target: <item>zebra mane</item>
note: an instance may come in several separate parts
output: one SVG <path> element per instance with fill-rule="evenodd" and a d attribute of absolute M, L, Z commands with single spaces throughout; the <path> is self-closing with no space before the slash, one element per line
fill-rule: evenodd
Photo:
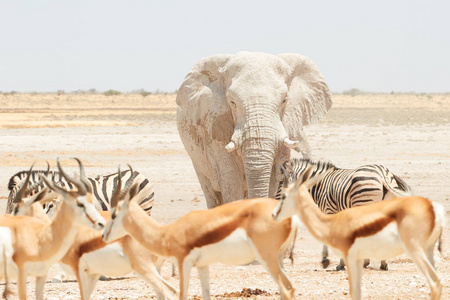
<path fill-rule="evenodd" d="M 332 168 L 337 169 L 337 168 L 333 163 L 326 161 L 314 161 L 308 158 L 294 158 L 290 161 L 294 167 L 294 168 L 297 166 L 307 165 L 305 166 L 311 165 L 316 166 L 318 170 L 319 169 L 325 170 L 332 169 Z"/>
<path fill-rule="evenodd" d="M 29 171 L 22 171 L 18 172 L 11 177 L 8 184 L 8 190 L 13 190 L 22 179 L 26 178 L 27 175 Z M 40 170 L 32 170 L 31 173 L 32 178 L 36 178 L 34 177 L 39 175 L 37 174 L 44 174 L 48 171 Z M 50 171 L 49 173 L 52 177 L 56 174 L 60 174 L 59 173 L 58 171 Z"/>

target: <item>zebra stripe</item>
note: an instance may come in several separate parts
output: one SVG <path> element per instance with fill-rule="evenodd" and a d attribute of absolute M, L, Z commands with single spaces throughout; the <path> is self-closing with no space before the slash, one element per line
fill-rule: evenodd
<path fill-rule="evenodd" d="M 94 206 L 99 210 L 110 210 L 110 200 L 118 181 L 118 172 L 107 175 L 87 178 L 91 184 L 93 193 L 93 197 L 97 200 Z M 13 200 L 23 181 L 26 177 L 29 171 L 20 171 L 11 177 L 8 184 L 8 188 L 10 191 L 6 209 L 6 213 L 11 213 L 13 206 Z M 58 185 L 66 188 L 70 190 L 75 187 L 69 182 L 57 171 L 50 171 L 47 177 Z M 150 193 L 140 204 L 140 205 L 148 215 L 151 215 L 151 211 L 154 201 L 154 193 Z M 134 170 L 135 179 L 133 180 L 139 184 L 138 192 L 145 188 L 150 182 L 145 176 Z M 39 174 L 43 174 L 47 171 L 37 170 L 32 172 L 30 179 L 30 186 L 40 181 Z M 130 170 L 125 170 L 120 173 L 123 182 L 126 182 L 131 176 Z M 30 196 L 41 190 L 44 187 L 41 183 L 30 195 Z"/>

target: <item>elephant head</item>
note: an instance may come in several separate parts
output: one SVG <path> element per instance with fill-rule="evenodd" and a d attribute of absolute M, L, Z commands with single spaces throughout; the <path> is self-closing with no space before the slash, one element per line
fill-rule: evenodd
<path fill-rule="evenodd" d="M 232 165 L 238 165 L 235 169 L 238 174 L 240 169 L 244 172 L 235 176 L 245 180 L 249 198 L 269 197 L 269 190 L 276 189 L 277 178 L 281 163 L 289 157 L 291 148 L 301 151 L 304 156 L 309 156 L 309 149 L 302 127 L 319 120 L 326 114 L 332 103 L 329 90 L 322 76 L 310 58 L 297 54 L 282 54 L 278 56 L 262 53 L 241 52 L 235 55 L 216 55 L 205 58 L 195 65 L 186 77 L 177 95 L 178 110 L 177 114 L 178 126 L 181 138 L 191 157 L 199 179 L 202 172 L 200 164 L 210 164 L 213 172 L 208 174 L 211 187 L 205 187 L 202 182 L 202 189 L 211 188 L 217 192 L 226 193 L 212 177 L 221 177 L 216 173 L 227 172 L 227 166 L 217 167 L 223 160 Z M 203 157 L 199 152 L 209 152 Z"/>

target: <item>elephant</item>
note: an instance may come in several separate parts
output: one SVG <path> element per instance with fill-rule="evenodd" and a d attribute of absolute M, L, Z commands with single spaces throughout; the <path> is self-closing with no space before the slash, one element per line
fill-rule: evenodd
<path fill-rule="evenodd" d="M 319 121 L 331 107 L 332 101 L 329 89 L 317 67 L 308 57 L 299 54 L 289 53 L 275 55 L 256 52 L 240 52 L 234 55 L 218 54 L 204 58 L 197 63 L 186 76 L 177 93 L 177 125 L 180 137 L 185 148 L 191 159 L 209 208 L 240 199 L 273 197 L 281 179 L 280 165 L 290 158 L 291 149 L 301 152 L 303 157 L 309 158 L 311 151 L 304 132 L 303 126 Z"/>

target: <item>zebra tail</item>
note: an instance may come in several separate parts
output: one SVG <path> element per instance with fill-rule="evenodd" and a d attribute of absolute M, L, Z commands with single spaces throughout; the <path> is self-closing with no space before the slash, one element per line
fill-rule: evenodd
<path fill-rule="evenodd" d="M 383 184 L 387 190 L 388 190 L 398 197 L 404 197 L 411 196 L 412 194 L 412 190 L 408 184 L 402 179 L 394 174 L 392 174 L 392 175 L 397 183 L 398 187 L 392 187 L 387 181 L 385 176 L 384 178 L 384 182 Z"/>
<path fill-rule="evenodd" d="M 393 175 L 394 177 L 397 182 L 398 185 L 400 190 L 404 192 L 410 194 L 408 195 L 412 195 L 412 190 L 410 186 L 402 179 L 394 174 Z"/>

